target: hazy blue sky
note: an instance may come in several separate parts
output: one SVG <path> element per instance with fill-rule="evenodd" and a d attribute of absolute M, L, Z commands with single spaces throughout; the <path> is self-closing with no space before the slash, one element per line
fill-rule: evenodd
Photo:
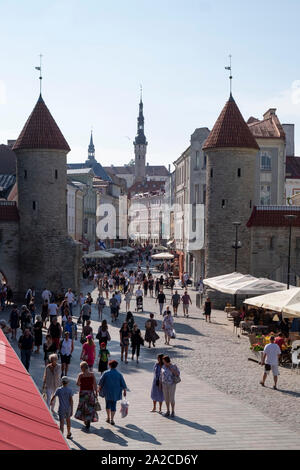
<path fill-rule="evenodd" d="M 93 125 L 97 159 L 104 165 L 127 163 L 132 158 L 139 98 L 139 84 L 143 83 L 144 95 L 145 131 L 149 143 L 147 159 L 152 164 L 167 164 L 174 161 L 189 144 L 190 135 L 196 127 L 212 127 L 229 95 L 228 73 L 224 68 L 228 63 L 228 54 L 233 56 L 233 94 L 245 119 L 252 115 L 259 117 L 270 107 L 276 107 L 281 122 L 294 122 L 296 126 L 296 152 L 300 153 L 300 115 L 299 28 L 300 0 L 269 0 L 246 2 L 238 0 L 105 0 L 0 0 L 0 143 L 18 136 L 38 97 L 39 91 L 38 71 L 33 68 L 39 64 L 39 53 L 43 53 L 43 97 L 71 147 L 69 161 L 78 162 L 86 159 L 90 130 Z"/>

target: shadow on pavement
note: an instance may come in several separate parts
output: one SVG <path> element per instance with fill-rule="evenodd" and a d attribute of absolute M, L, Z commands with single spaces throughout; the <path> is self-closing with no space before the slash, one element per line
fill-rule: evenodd
<path fill-rule="evenodd" d="M 129 424 L 124 427 L 117 425 L 116 426 L 117 429 L 118 427 L 118 431 L 126 437 L 134 440 L 151 443 L 155 445 L 161 445 L 161 443 L 151 434 L 146 432 L 141 428 L 137 426 L 132 424 Z"/>
<path fill-rule="evenodd" d="M 175 417 L 171 419 L 179 423 L 187 426 L 197 430 L 205 432 L 209 434 L 215 435 L 217 432 L 215 429 L 209 426 L 198 424 L 200 423 L 193 422 L 183 418 L 176 416 Z"/>
<path fill-rule="evenodd" d="M 107 429 L 102 427 L 99 429 L 92 429 L 91 427 L 91 431 L 90 433 L 91 435 L 95 435 L 95 434 L 101 437 L 102 437 L 103 441 L 113 443 L 123 447 L 127 447 L 128 445 L 128 441 L 119 436 L 109 429 Z"/>

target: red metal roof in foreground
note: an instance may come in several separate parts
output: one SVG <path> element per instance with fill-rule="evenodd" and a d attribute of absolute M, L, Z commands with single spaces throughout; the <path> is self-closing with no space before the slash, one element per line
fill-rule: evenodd
<path fill-rule="evenodd" d="M 0 328 L 0 450 L 70 450 L 66 442 L 61 434 L 44 401 L 34 383 L 31 377 L 23 366 L 15 352 Z"/>
<path fill-rule="evenodd" d="M 296 215 L 296 218 L 292 220 L 292 226 L 300 227 L 300 206 L 255 206 L 247 223 L 247 227 L 259 226 L 266 227 L 289 227 L 290 221 L 284 215 Z"/>
<path fill-rule="evenodd" d="M 12 150 L 25 149 L 50 149 L 70 151 L 70 148 L 41 96 L 40 96 L 20 135 L 14 145 Z"/>

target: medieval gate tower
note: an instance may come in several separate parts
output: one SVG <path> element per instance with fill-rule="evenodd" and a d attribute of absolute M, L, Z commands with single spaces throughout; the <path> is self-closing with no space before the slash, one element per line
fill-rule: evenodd
<path fill-rule="evenodd" d="M 205 277 L 207 278 L 234 272 L 235 251 L 233 247 L 235 240 L 235 222 L 239 222 L 238 240 L 242 243 L 238 251 L 237 272 L 249 273 L 250 267 L 250 233 L 246 225 L 252 211 L 254 196 L 255 166 L 257 152 L 259 148 L 240 112 L 231 94 L 205 143 L 203 149 L 207 158 L 206 183 L 207 192 L 206 197 L 205 238 Z M 213 304 L 217 307 L 219 296 L 214 292 Z"/>

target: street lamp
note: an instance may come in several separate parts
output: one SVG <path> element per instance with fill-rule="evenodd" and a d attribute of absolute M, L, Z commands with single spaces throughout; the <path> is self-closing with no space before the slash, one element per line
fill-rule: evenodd
<path fill-rule="evenodd" d="M 242 224 L 239 222 L 233 222 L 233 224 L 235 227 L 235 240 L 232 245 L 232 246 L 235 250 L 235 256 L 234 267 L 234 271 L 237 272 L 237 257 L 238 249 L 241 248 L 242 245 L 240 241 L 238 241 L 238 227 Z M 237 294 L 234 294 L 234 305 L 236 308 L 237 300 Z"/>
<path fill-rule="evenodd" d="M 290 285 L 290 273 L 291 255 L 291 241 L 292 223 L 293 221 L 296 217 L 297 216 L 292 214 L 288 214 L 284 216 L 289 222 L 289 238 L 288 257 L 288 264 L 287 283 L 287 289 L 289 289 Z"/>
<path fill-rule="evenodd" d="M 238 249 L 241 248 L 242 245 L 240 241 L 238 241 L 238 227 L 242 224 L 239 222 L 233 222 L 233 224 L 235 227 L 235 240 L 232 245 L 232 246 L 235 250 L 235 258 L 234 267 L 234 271 L 237 272 L 237 257 Z"/>

